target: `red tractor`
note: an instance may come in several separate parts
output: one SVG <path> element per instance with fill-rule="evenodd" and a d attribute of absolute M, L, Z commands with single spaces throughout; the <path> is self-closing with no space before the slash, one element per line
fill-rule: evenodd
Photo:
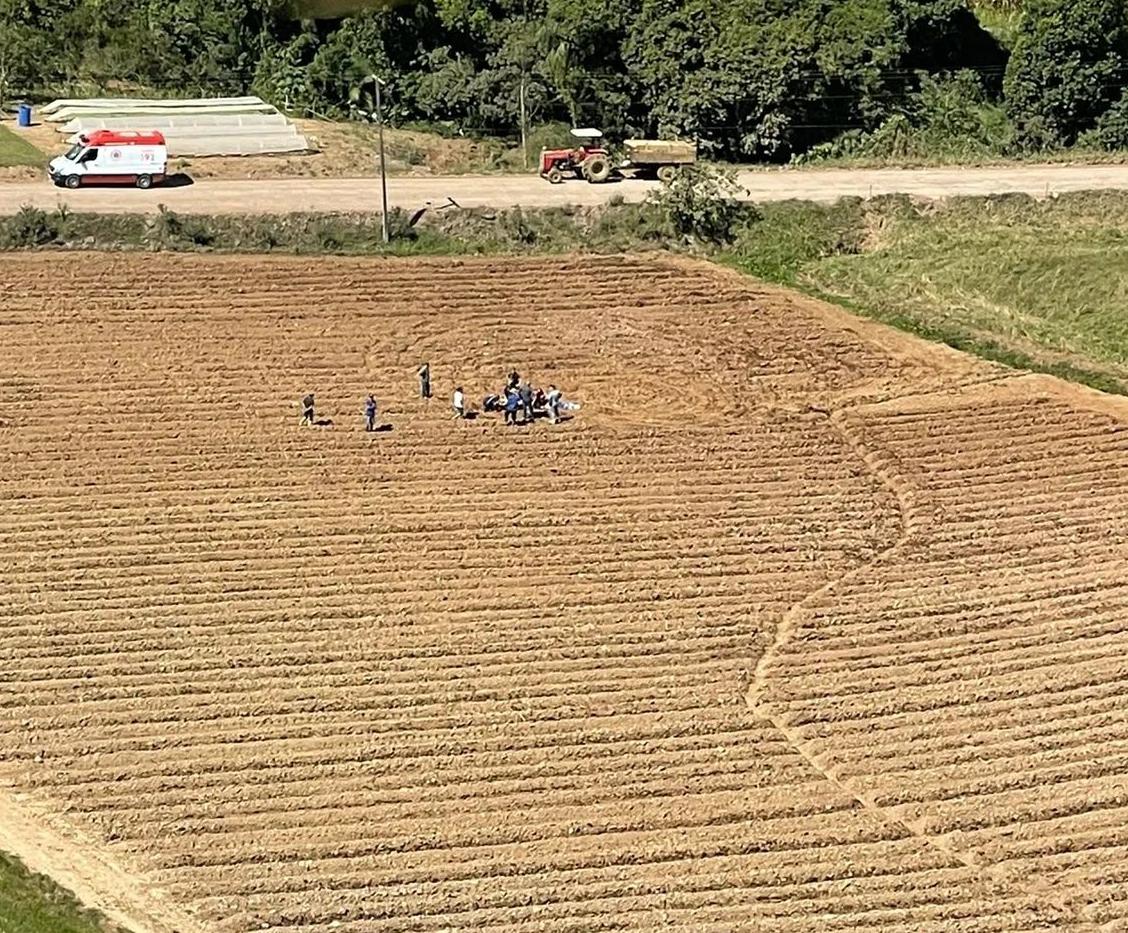
<path fill-rule="evenodd" d="M 599 130 L 588 128 L 572 129 L 571 134 L 577 141 L 577 147 L 569 149 L 541 150 L 540 175 L 553 184 L 562 183 L 568 175 L 586 179 L 590 183 L 602 183 L 609 179 L 614 169 L 610 154 L 602 143 L 603 135 Z"/>

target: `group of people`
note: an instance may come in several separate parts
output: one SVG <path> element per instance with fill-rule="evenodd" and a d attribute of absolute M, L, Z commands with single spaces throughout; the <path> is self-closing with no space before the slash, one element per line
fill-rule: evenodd
<path fill-rule="evenodd" d="M 503 412 L 505 425 L 513 425 L 531 423 L 542 413 L 554 424 L 560 422 L 562 409 L 564 405 L 562 393 L 555 385 L 550 385 L 547 392 L 540 388 L 534 388 L 528 380 L 522 380 L 518 372 L 514 371 L 509 374 L 505 387 L 499 393 L 488 395 L 483 399 L 482 410 L 488 412 Z"/>
<path fill-rule="evenodd" d="M 482 401 L 483 412 L 502 412 L 505 425 L 528 424 L 543 415 L 553 424 L 560 422 L 564 409 L 575 410 L 578 405 L 564 401 L 561 391 L 551 384 L 547 391 L 533 387 L 528 380 L 523 380 L 518 372 L 513 371 L 509 375 L 505 386 L 500 393 L 488 395 Z M 430 364 L 425 362 L 417 370 L 419 397 L 426 401 L 432 397 L 432 386 Z M 373 394 L 369 394 L 365 399 L 363 408 L 366 432 L 377 431 L 378 404 Z M 452 407 L 455 419 L 465 419 L 469 415 L 463 386 L 455 386 L 452 396 Z M 312 391 L 301 400 L 301 426 L 315 425 L 315 399 Z"/>

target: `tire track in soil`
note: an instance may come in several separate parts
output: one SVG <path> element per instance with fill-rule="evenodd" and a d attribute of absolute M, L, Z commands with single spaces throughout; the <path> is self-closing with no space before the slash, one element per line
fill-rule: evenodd
<path fill-rule="evenodd" d="M 937 392 L 922 392 L 877 400 L 863 399 L 828 411 L 827 420 L 875 479 L 889 490 L 897 503 L 901 529 L 892 543 L 869 560 L 834 578 L 793 605 L 782 617 L 773 639 L 758 659 L 746 696 L 746 703 L 752 713 L 775 728 L 808 765 L 838 789 L 851 796 L 875 819 L 921 841 L 951 861 L 976 873 L 981 879 L 1038 899 L 1053 906 L 1058 913 L 1055 922 L 1086 923 L 1082 916 L 1045 882 L 1031 880 L 1020 886 L 988 863 L 953 845 L 942 836 L 927 832 L 924 820 L 905 820 L 876 802 L 873 796 L 857 788 L 854 782 L 840 775 L 830 752 L 817 750 L 764 697 L 770 681 L 770 665 L 794 635 L 799 621 L 808 609 L 868 571 L 900 556 L 922 538 L 924 526 L 911 487 L 891 463 L 883 462 L 877 450 L 868 445 L 858 428 L 849 424 L 851 415 L 893 401 L 937 396 Z M 1118 933 L 1122 928 L 1115 922 L 1098 926 L 1090 922 L 1088 928 L 1106 933 Z M 985 380 L 989 382 L 1010 382 L 1019 377 L 1004 377 Z"/>

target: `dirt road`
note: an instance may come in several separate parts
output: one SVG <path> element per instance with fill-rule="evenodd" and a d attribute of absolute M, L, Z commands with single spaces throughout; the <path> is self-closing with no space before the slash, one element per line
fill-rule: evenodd
<path fill-rule="evenodd" d="M 272 213 L 377 209 L 380 202 L 379 183 L 372 179 L 289 179 L 281 180 L 213 180 L 143 192 L 132 189 L 88 189 L 72 192 L 54 188 L 46 182 L 0 184 L 0 214 L 13 213 L 26 203 L 49 209 L 61 202 L 76 210 L 113 213 L 157 210 L 159 203 L 185 213 Z M 1128 166 L 1057 166 L 1035 165 L 975 168 L 848 170 L 743 171 L 739 178 L 753 200 L 809 199 L 827 201 L 843 196 L 867 196 L 896 192 L 932 197 L 1018 192 L 1040 196 L 1074 190 L 1128 187 Z M 594 187 L 577 181 L 553 187 L 535 176 L 445 176 L 421 178 L 394 177 L 388 181 L 391 204 L 412 209 L 431 203 L 439 206 L 452 197 L 461 206 L 544 206 L 574 204 L 596 205 L 617 194 L 631 201 L 643 198 L 654 186 L 654 182 L 630 181 Z"/>

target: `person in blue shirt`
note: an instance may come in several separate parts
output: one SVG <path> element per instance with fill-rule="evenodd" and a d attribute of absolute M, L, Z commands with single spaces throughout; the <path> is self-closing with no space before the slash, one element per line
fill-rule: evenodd
<path fill-rule="evenodd" d="M 509 388 L 506 393 L 505 408 L 505 425 L 517 425 L 517 414 L 521 404 L 520 396 L 515 389 Z"/>

